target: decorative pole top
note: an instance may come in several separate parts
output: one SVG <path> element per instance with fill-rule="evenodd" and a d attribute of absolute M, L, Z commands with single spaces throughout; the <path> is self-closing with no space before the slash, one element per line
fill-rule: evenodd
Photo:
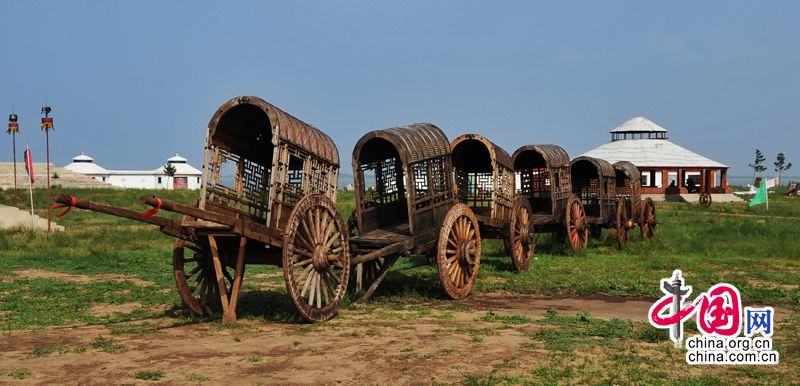
<path fill-rule="evenodd" d="M 48 116 L 52 111 L 52 107 L 45 105 L 47 106 L 42 107 L 41 112 L 45 116 L 41 118 L 41 124 L 40 126 L 42 130 L 47 131 L 55 129 L 53 123 L 53 118 Z"/>
<path fill-rule="evenodd" d="M 9 121 L 8 126 L 7 133 L 14 134 L 19 132 L 19 127 L 18 118 L 17 114 L 13 113 L 9 115 Z"/>

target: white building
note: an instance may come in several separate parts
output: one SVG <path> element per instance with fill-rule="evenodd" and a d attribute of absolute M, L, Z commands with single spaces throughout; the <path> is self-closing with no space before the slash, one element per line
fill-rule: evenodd
<path fill-rule="evenodd" d="M 115 186 L 126 188 L 155 189 L 199 189 L 201 185 L 201 178 L 202 172 L 196 168 L 188 164 L 186 159 L 177 154 L 167 160 L 166 164 L 171 165 L 175 168 L 174 177 L 168 177 L 164 170 L 165 165 L 160 166 L 154 170 L 108 170 L 94 163 L 94 159 L 82 153 L 72 159 L 73 162 L 63 167 L 71 171 L 87 175 L 94 179 L 103 181 Z"/>
<path fill-rule="evenodd" d="M 709 193 L 728 194 L 733 190 L 727 186 L 727 174 L 729 166 L 710 159 L 671 142 L 667 136 L 668 130 L 643 117 L 634 117 L 611 131 L 612 137 L 610 142 L 590 150 L 582 155 L 603 159 L 611 163 L 624 160 L 633 163 L 641 172 L 642 193 L 648 194 L 691 193 L 697 193 L 706 188 Z"/>

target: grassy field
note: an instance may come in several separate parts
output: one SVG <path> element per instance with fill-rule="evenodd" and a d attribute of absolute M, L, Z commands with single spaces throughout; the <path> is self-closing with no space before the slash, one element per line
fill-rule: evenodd
<path fill-rule="evenodd" d="M 701 290 L 721 281 L 737 285 L 745 305 L 763 304 L 791 311 L 776 327 L 774 339 L 781 356 L 780 366 L 753 366 L 713 367 L 706 375 L 669 380 L 686 367 L 681 353 L 672 350 L 666 334 L 638 321 L 597 319 L 588 314 L 573 317 L 550 313 L 542 320 L 490 312 L 481 317 L 481 322 L 504 328 L 517 325 L 539 326 L 539 331 L 530 334 L 530 347 L 543 352 L 541 364 L 521 370 L 519 364 L 510 363 L 483 374 L 467 374 L 457 382 L 468 384 L 583 383 L 664 383 L 701 384 L 740 383 L 754 380 L 775 383 L 800 383 L 800 198 L 784 198 L 782 189 L 771 195 L 768 212 L 763 204 L 752 209 L 743 204 L 716 204 L 706 209 L 692 203 L 656 203 L 660 223 L 655 240 L 641 241 L 637 231 L 628 247 L 619 251 L 613 238 L 592 240 L 586 254 L 576 255 L 542 235 L 538 239 L 535 257 L 528 272 L 515 274 L 499 240 L 485 240 L 479 278 L 474 293 L 504 291 L 560 297 L 591 295 L 659 298 L 658 279 L 670 276 L 673 269 L 681 268 L 688 283 Z M 113 217 L 77 210 L 58 220 L 68 231 L 49 234 L 15 230 L 0 230 L 0 331 L 94 324 L 114 326 L 121 322 L 165 318 L 177 323 L 222 323 L 216 318 L 198 320 L 180 312 L 180 300 L 174 289 L 170 260 L 172 239 L 161 234 L 157 228 Z M 371 306 L 390 319 L 394 312 L 410 318 L 448 315 L 460 312 L 427 305 L 443 301 L 435 267 L 429 266 L 423 257 L 402 258 L 375 296 Z M 278 267 L 248 266 L 239 308 L 239 318 L 263 325 L 299 321 L 285 293 Z M 71 190 L 76 196 L 145 211 L 137 198 L 155 192 L 132 190 Z M 620 349 L 601 360 L 602 366 L 573 363 L 580 352 L 610 347 Z M 629 349 L 632 341 L 651 345 L 677 370 L 670 372 L 648 358 L 652 351 Z M 159 196 L 191 205 L 197 199 L 196 192 L 158 192 Z M 345 220 L 353 209 L 353 194 L 340 192 L 338 202 Z M 469 336 L 478 345 L 495 330 L 455 331 Z M 108 314 L 93 312 L 98 304 L 135 306 Z M 35 206 L 46 209 L 45 192 L 35 191 Z M 0 191 L 0 204 L 11 205 L 14 199 L 10 191 Z M 24 375 L 24 368 L 8 374 L 7 381 Z M 365 310 L 348 304 L 344 310 L 356 314 Z M 145 379 L 152 374 L 142 373 L 135 379 Z M 46 210 L 38 209 L 39 215 L 46 216 Z M 248 280 L 252 275 L 262 279 Z"/>

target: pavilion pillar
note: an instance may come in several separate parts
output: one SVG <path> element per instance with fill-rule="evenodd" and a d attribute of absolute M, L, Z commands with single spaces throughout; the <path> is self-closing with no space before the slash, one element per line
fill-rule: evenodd
<path fill-rule="evenodd" d="M 707 186 L 707 169 L 704 168 L 700 170 L 700 184 L 698 187 L 698 192 L 704 192 L 708 191 L 709 186 Z"/>
<path fill-rule="evenodd" d="M 728 183 L 727 178 L 727 169 L 721 169 L 721 182 L 720 186 L 723 188 L 727 188 Z"/>

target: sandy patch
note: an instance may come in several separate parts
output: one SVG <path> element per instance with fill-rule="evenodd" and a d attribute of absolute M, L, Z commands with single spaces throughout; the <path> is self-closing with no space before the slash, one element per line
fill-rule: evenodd
<path fill-rule="evenodd" d="M 72 274 L 68 274 L 43 270 L 33 269 L 27 269 L 29 270 L 13 271 L 15 275 L 25 278 L 34 279 L 39 278 L 50 279 L 74 282 L 88 282 L 102 280 L 111 280 L 123 282 L 127 281 L 140 286 L 149 286 L 155 283 L 131 276 L 111 274 L 88 275 Z"/>
<path fill-rule="evenodd" d="M 142 307 L 142 303 L 135 302 L 133 303 L 111 304 L 102 303 L 98 303 L 94 304 L 90 307 L 90 314 L 97 317 L 100 317 L 112 315 L 116 313 L 121 313 L 125 314 L 130 313 Z"/>
<path fill-rule="evenodd" d="M 593 318 L 610 319 L 615 318 L 646 322 L 649 309 L 653 303 L 654 299 L 598 296 L 588 296 L 564 298 L 554 298 L 535 295 L 518 294 L 509 292 L 495 292 L 481 294 L 464 299 L 459 303 L 478 309 L 527 316 L 534 319 L 544 318 L 548 310 L 554 309 L 561 315 L 573 316 L 581 312 L 589 312 Z"/>

